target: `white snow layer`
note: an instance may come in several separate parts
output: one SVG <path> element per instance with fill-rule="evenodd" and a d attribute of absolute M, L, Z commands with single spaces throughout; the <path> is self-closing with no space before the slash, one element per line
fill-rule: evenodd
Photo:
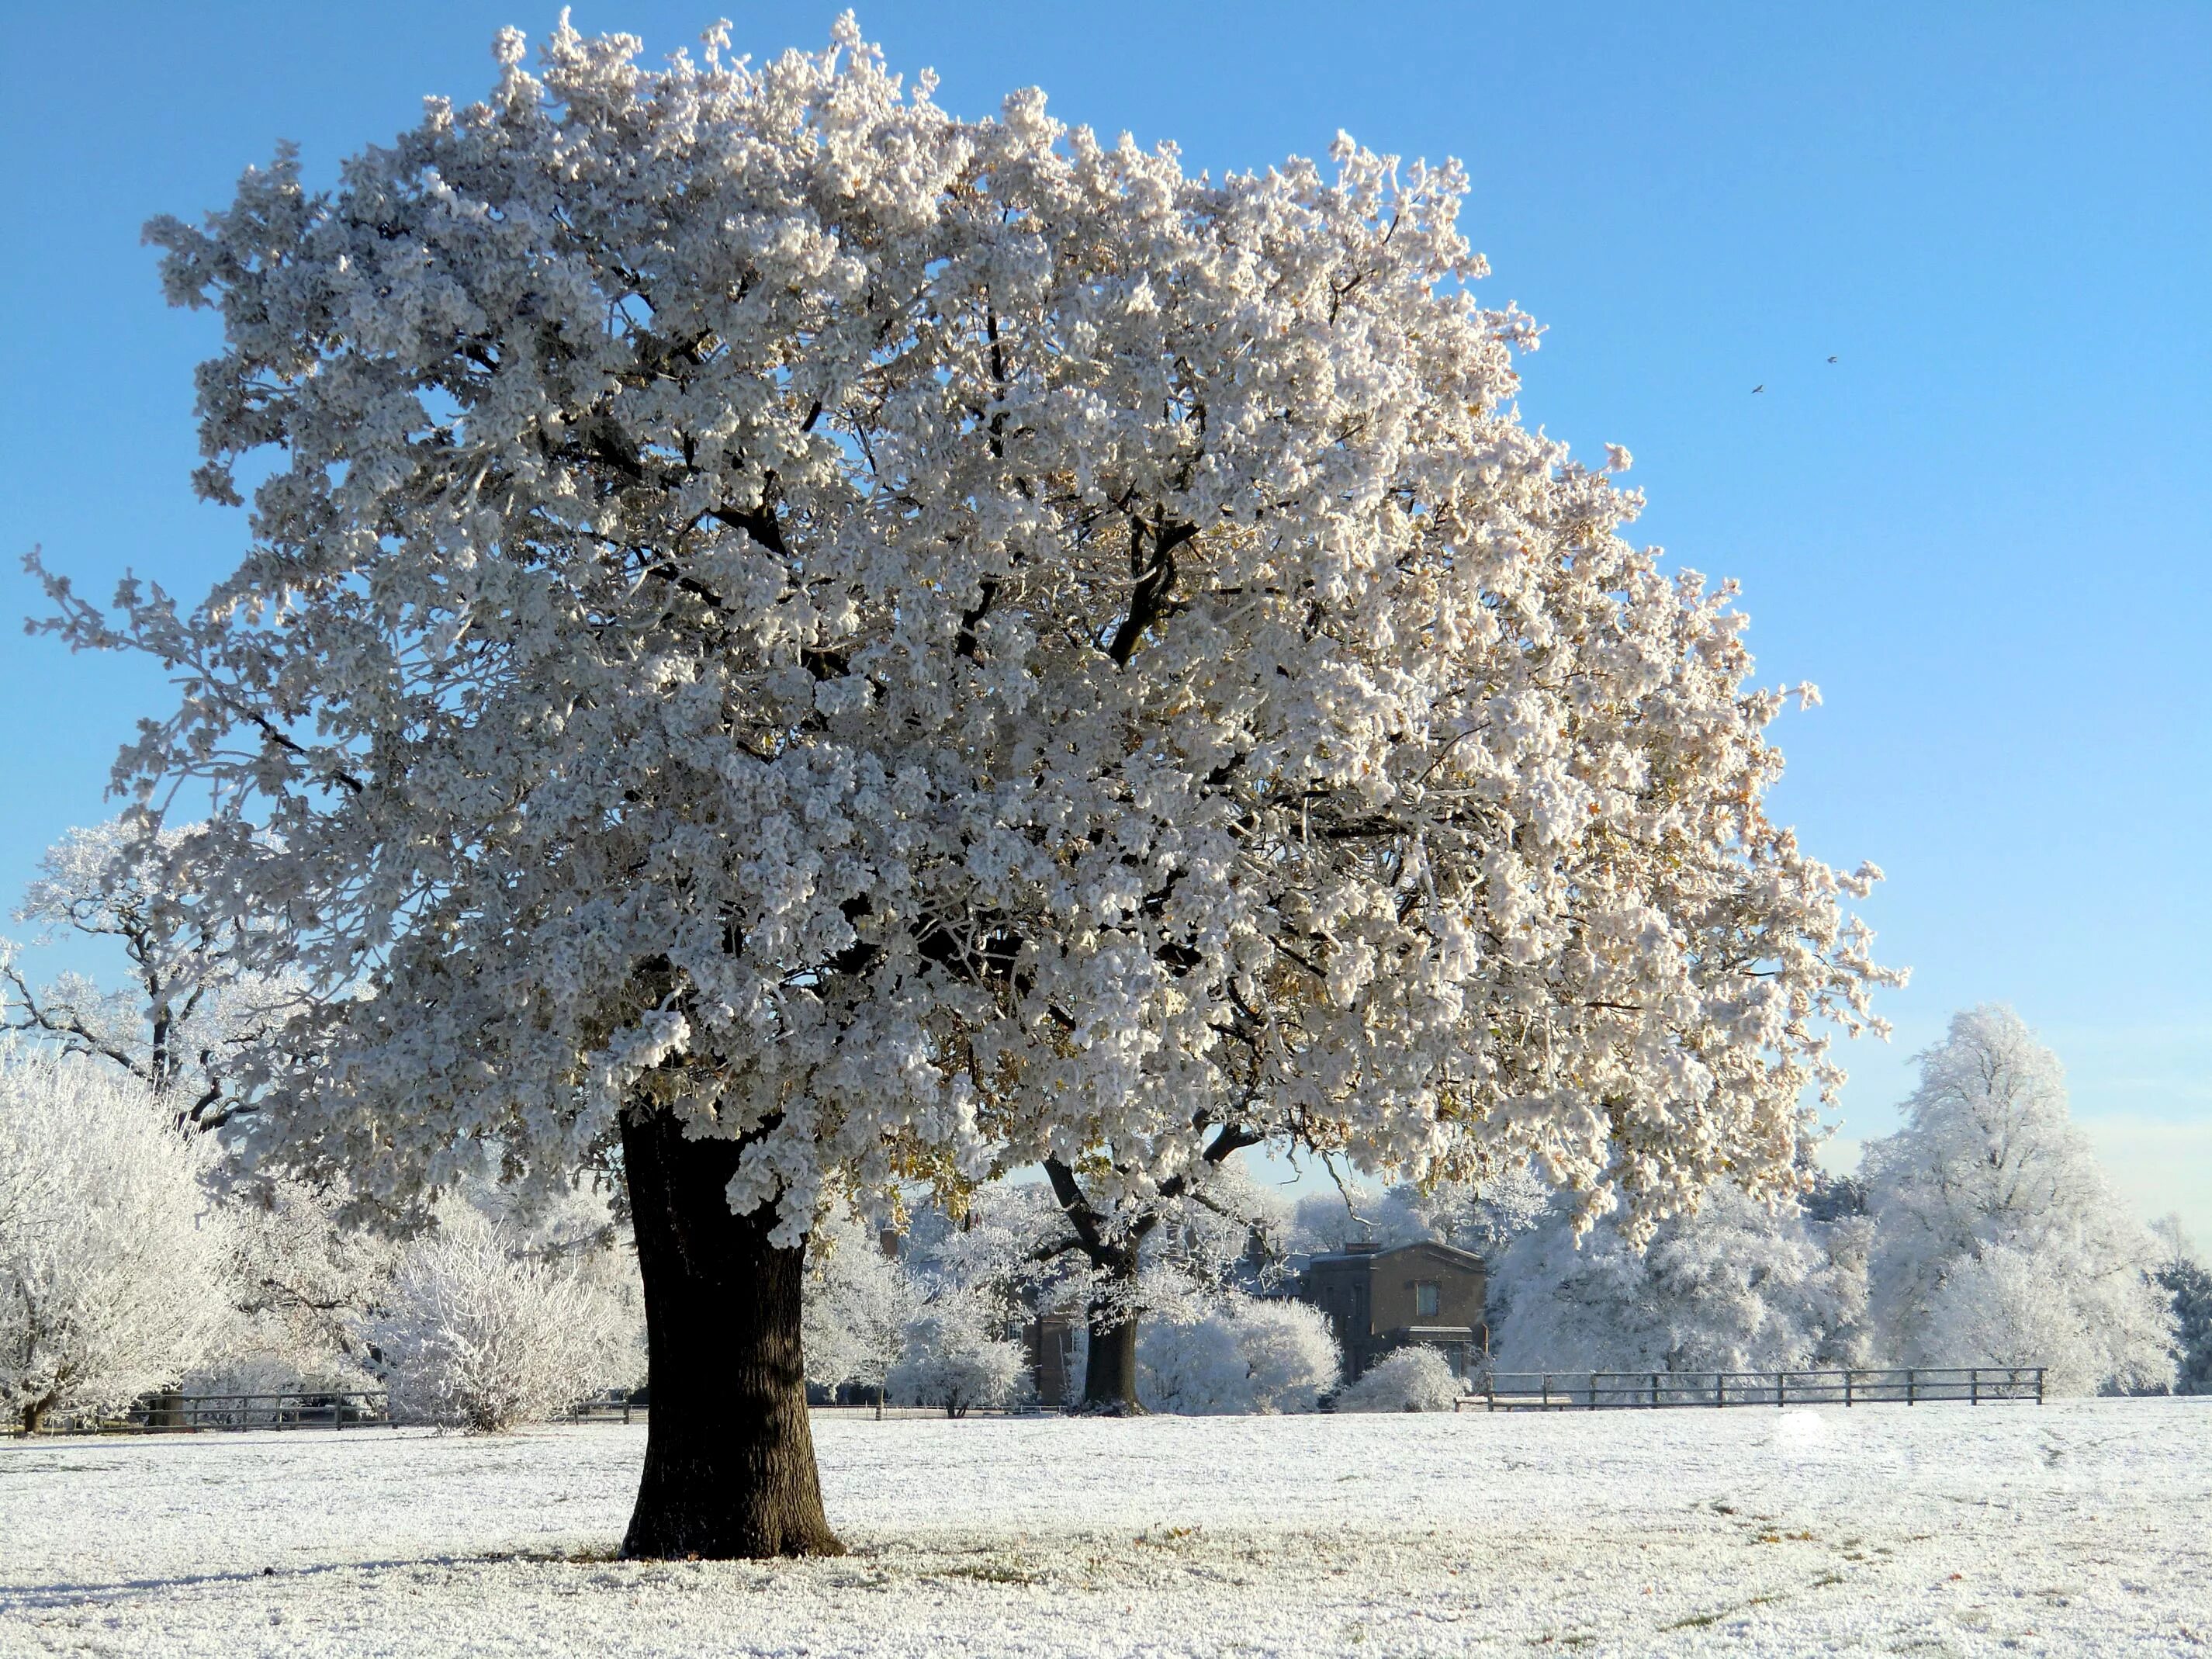
<path fill-rule="evenodd" d="M 2212 1648 L 2212 1399 L 1966 1407 L 1223 1419 L 816 1420 L 829 1513 L 853 1551 L 846 1559 L 770 1564 L 630 1564 L 612 1561 L 645 1441 L 643 1427 L 558 1428 L 489 1439 L 377 1431 L 0 1444 L 0 1655 L 1425 1655 L 1471 1653 L 2183 1653 Z"/>

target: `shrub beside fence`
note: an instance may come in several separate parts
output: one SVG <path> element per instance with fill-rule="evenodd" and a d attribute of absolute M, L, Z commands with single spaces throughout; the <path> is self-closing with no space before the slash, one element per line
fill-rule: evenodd
<path fill-rule="evenodd" d="M 1494 1410 L 1638 1409 L 1789 1405 L 1960 1402 L 1977 1404 L 2009 1401 L 2044 1401 L 2045 1367 L 1979 1367 L 1748 1372 L 1491 1372 L 1456 1408 Z"/>

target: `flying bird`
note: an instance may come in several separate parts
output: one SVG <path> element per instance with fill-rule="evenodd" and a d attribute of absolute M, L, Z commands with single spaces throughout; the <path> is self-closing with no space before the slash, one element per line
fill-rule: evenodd
<path fill-rule="evenodd" d="M 1753 395 L 1764 392 L 1765 388 L 1763 383 L 1753 387 Z"/>
<path fill-rule="evenodd" d="M 1838 362 L 1838 356 L 1831 354 L 1826 360 L 1827 363 L 1833 364 Z"/>

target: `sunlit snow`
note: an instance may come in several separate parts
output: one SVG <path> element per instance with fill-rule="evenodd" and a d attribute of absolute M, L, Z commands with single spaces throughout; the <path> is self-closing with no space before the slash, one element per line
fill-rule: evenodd
<path fill-rule="evenodd" d="M 1142 1419 L 817 1419 L 828 1510 L 854 1552 L 843 1559 L 778 1564 L 628 1564 L 609 1560 L 626 1515 L 645 1431 L 608 1425 L 480 1438 L 380 1431 L 0 1445 L 0 1654 L 322 1655 L 1394 1655 L 1467 1653 L 2179 1653 L 2212 1644 L 2212 1400 L 1819 1410 Z"/>

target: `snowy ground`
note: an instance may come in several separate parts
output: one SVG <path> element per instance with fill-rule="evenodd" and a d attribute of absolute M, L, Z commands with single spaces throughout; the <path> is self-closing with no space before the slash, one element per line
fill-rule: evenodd
<path fill-rule="evenodd" d="M 644 1430 L 605 1425 L 483 1440 L 376 1431 L 0 1443 L 0 1654 L 322 1655 L 1393 1655 L 1475 1653 L 2212 1653 L 2212 1400 L 1904 1408 L 1221 1419 L 819 1421 L 817 1431 L 830 1515 L 854 1550 L 846 1559 L 775 1565 L 629 1565 L 607 1559 L 624 1521 Z"/>

